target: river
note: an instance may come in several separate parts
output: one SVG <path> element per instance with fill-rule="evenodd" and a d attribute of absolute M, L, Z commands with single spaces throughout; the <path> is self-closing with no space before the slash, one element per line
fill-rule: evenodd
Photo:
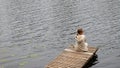
<path fill-rule="evenodd" d="M 98 47 L 99 49 L 97 53 L 98 58 L 90 68 L 120 68 L 120 0 L 0 0 L 0 68 L 44 68 L 46 64 L 47 64 L 51 61 L 64 50 L 64 48 L 68 47 L 70 44 L 74 44 L 75 41 L 74 36 L 76 31 L 78 27 L 82 27 L 84 29 L 86 37 L 87 37 L 87 41 L 90 47 L 91 46 Z"/>

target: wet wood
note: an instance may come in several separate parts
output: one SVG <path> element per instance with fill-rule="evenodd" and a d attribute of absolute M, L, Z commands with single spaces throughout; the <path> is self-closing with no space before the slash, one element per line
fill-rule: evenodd
<path fill-rule="evenodd" d="M 91 59 L 98 49 L 94 47 L 89 47 L 89 51 L 87 52 L 73 52 L 65 51 L 65 50 L 58 56 L 56 57 L 58 58 L 56 58 L 45 67 L 48 68 L 81 68 L 86 64 L 88 63 L 90 59 Z"/>

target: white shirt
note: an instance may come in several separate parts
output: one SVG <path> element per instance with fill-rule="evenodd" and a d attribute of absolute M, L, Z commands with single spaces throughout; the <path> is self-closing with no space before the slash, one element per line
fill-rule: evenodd
<path fill-rule="evenodd" d="M 77 35 L 75 39 L 76 39 L 76 43 L 75 48 L 76 51 L 82 51 L 80 50 L 84 51 L 88 51 L 88 44 L 87 44 L 85 35 Z"/>

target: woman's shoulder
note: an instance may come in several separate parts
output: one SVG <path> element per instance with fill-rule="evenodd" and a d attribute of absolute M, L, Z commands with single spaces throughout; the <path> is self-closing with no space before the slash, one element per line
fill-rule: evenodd
<path fill-rule="evenodd" d="M 77 37 L 85 38 L 85 35 L 77 35 Z"/>
<path fill-rule="evenodd" d="M 85 37 L 85 35 L 81 35 L 79 36 Z"/>

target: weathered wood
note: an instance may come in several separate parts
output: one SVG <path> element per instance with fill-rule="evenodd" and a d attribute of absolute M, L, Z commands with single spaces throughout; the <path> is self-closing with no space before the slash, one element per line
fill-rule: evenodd
<path fill-rule="evenodd" d="M 96 52 L 98 49 L 94 47 L 89 47 L 88 46 L 89 50 L 88 52 L 74 52 L 64 51 L 55 59 L 46 66 L 46 68 L 82 68 L 92 57 Z"/>

